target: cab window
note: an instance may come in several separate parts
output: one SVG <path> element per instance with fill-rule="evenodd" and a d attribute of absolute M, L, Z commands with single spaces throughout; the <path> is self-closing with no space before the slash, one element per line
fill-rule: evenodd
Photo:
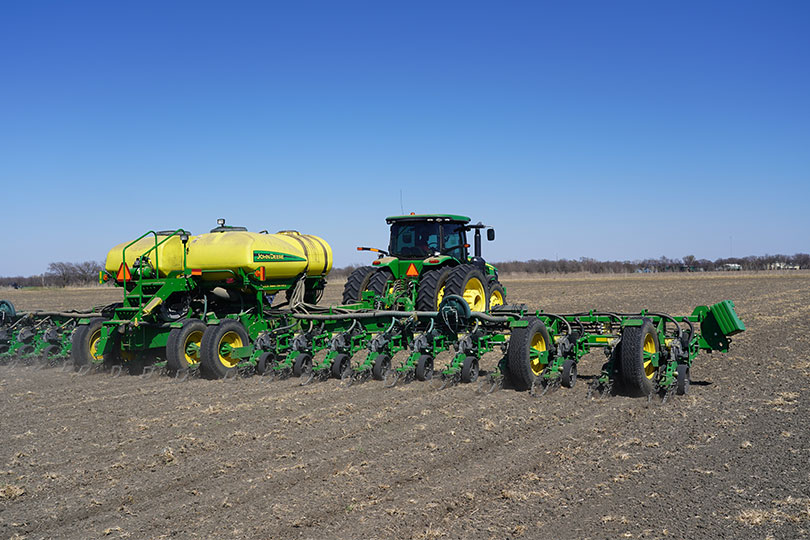
<path fill-rule="evenodd" d="M 405 222 L 392 224 L 389 251 L 391 255 L 404 258 L 425 258 L 431 256 L 440 249 L 439 225 L 435 223 L 410 223 Z"/>

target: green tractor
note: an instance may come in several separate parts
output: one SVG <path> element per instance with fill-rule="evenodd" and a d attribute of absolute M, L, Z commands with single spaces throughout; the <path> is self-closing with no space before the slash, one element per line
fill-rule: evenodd
<path fill-rule="evenodd" d="M 505 303 L 506 295 L 505 289 L 498 279 L 497 269 L 481 257 L 481 230 L 486 228 L 487 240 L 492 241 L 495 237 L 495 230 L 480 223 L 470 224 L 470 217 L 442 214 L 412 214 L 385 218 L 391 227 L 388 251 L 366 247 L 357 247 L 359 251 L 378 252 L 380 256 L 371 266 L 358 268 L 350 274 L 344 287 L 343 304 L 360 301 L 365 291 L 370 291 L 383 299 L 386 306 L 399 306 L 405 310 L 436 311 L 445 295 L 460 295 L 466 300 L 472 311 L 485 312 Z M 474 255 L 470 257 L 466 234 L 474 230 Z"/>

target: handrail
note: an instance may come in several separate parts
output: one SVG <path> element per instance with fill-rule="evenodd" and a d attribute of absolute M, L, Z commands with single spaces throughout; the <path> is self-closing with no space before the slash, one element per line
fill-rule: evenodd
<path fill-rule="evenodd" d="M 136 259 L 142 261 L 150 252 L 155 251 L 155 256 L 154 269 L 156 277 L 159 275 L 159 262 L 158 247 L 176 235 L 181 234 L 189 234 L 184 229 L 180 228 L 168 235 L 158 243 L 158 233 L 152 230 L 148 231 L 125 246 L 122 251 L 122 263 L 128 268 L 126 264 L 126 250 L 134 244 L 138 242 L 142 239 L 151 234 L 155 237 L 155 246 L 140 254 Z M 139 286 L 139 313 L 143 308 L 143 289 Z M 127 286 L 126 271 L 123 277 L 123 285 L 125 297 L 127 293 Z M 184 275 L 187 271 L 186 264 L 186 255 L 184 246 L 183 255 Z M 143 272 L 138 272 L 138 285 L 142 285 L 143 276 Z"/>

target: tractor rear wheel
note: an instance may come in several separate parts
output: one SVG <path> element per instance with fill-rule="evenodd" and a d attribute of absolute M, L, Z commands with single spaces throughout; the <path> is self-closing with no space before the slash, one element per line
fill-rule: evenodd
<path fill-rule="evenodd" d="M 621 378 L 626 390 L 632 394 L 644 396 L 648 395 L 654 390 L 654 381 L 657 369 L 656 363 L 660 349 L 657 332 L 649 320 L 645 320 L 641 326 L 629 326 L 624 328 L 621 338 Z"/>
<path fill-rule="evenodd" d="M 428 270 L 423 273 L 419 281 L 416 305 L 417 311 L 437 311 L 445 293 L 445 286 L 448 278 L 454 268 L 447 266 Z"/>
<path fill-rule="evenodd" d="M 220 379 L 237 369 L 241 359 L 235 355 L 233 349 L 249 345 L 249 338 L 245 327 L 238 321 L 231 319 L 226 319 L 215 325 L 209 325 L 203 333 L 200 352 L 201 368 L 209 378 Z"/>
<path fill-rule="evenodd" d="M 367 290 L 374 292 L 378 297 L 383 297 L 390 291 L 385 289 L 388 282 L 393 280 L 393 273 L 387 268 L 380 268 L 370 277 L 366 291 Z"/>
<path fill-rule="evenodd" d="M 206 330 L 206 325 L 203 321 L 196 319 L 189 319 L 184 322 L 180 328 L 175 328 L 170 331 L 167 339 L 166 352 L 167 368 L 171 371 L 179 371 L 184 370 L 200 362 L 200 349 L 203 335 Z M 189 347 L 194 344 L 196 347 Z"/>
<path fill-rule="evenodd" d="M 507 352 L 507 359 L 508 377 L 515 389 L 519 391 L 529 390 L 537 378 L 541 374 L 548 364 L 551 345 L 551 340 L 545 325 L 541 320 L 535 317 L 523 319 L 528 322 L 528 326 L 513 329 L 509 342 Z"/>
<path fill-rule="evenodd" d="M 86 325 L 77 326 L 72 336 L 71 357 L 75 369 L 78 370 L 86 365 L 90 365 L 97 363 L 103 359 L 102 355 L 98 353 L 97 348 L 101 335 L 102 324 L 106 319 L 102 317 L 98 317 L 90 320 L 90 322 Z"/>
<path fill-rule="evenodd" d="M 455 268 L 447 279 L 444 291 L 444 296 L 452 294 L 462 296 L 470 307 L 471 311 L 479 312 L 483 312 L 487 311 L 489 297 L 488 296 L 487 281 L 480 269 L 472 265 L 465 264 Z"/>
<path fill-rule="evenodd" d="M 343 304 L 348 304 L 360 301 L 361 297 L 363 291 L 367 290 L 369 280 L 375 269 L 375 268 L 368 266 L 355 269 L 348 277 L 344 288 L 342 300 Z"/>

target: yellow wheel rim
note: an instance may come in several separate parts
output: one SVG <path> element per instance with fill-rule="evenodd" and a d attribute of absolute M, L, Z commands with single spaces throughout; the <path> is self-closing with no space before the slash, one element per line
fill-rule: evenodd
<path fill-rule="evenodd" d="M 101 333 L 101 329 L 97 329 L 90 337 L 89 342 L 89 349 L 91 357 L 95 360 L 101 360 L 104 356 L 98 352 L 98 344 L 100 340 Z"/>
<path fill-rule="evenodd" d="M 500 306 L 504 304 L 504 300 L 502 292 L 499 290 L 493 290 L 491 294 L 489 306 L 490 310 L 497 306 Z"/>
<path fill-rule="evenodd" d="M 645 354 L 643 356 L 643 365 L 646 377 L 651 380 L 654 376 L 656 371 L 656 367 L 653 363 L 653 355 L 657 353 L 654 339 L 652 334 L 648 333 L 644 339 L 644 343 L 643 350 Z"/>
<path fill-rule="evenodd" d="M 543 336 L 538 331 L 532 338 L 530 346 L 536 353 L 542 353 L 547 351 L 547 345 Z M 535 376 L 539 376 L 542 372 L 544 368 L 544 365 L 539 356 L 530 354 L 530 366 L 532 371 Z"/>
<path fill-rule="evenodd" d="M 231 357 L 232 349 L 242 347 L 243 343 L 241 336 L 237 333 L 229 330 L 220 340 L 218 349 L 219 351 L 219 359 L 222 364 L 229 369 L 235 367 L 239 362 L 239 358 Z M 223 355 L 223 350 L 224 348 L 227 354 Z"/>
<path fill-rule="evenodd" d="M 444 297 L 445 292 L 445 288 L 446 287 L 442 286 L 439 291 L 437 295 L 436 306 L 437 310 L 442 301 Z"/>
<path fill-rule="evenodd" d="M 484 287 L 481 281 L 477 278 L 472 278 L 466 283 L 463 295 L 463 297 L 470 307 L 472 311 L 482 312 L 486 310 L 486 295 Z"/>
<path fill-rule="evenodd" d="M 183 349 L 186 362 L 190 365 L 193 365 L 199 362 L 199 351 L 203 333 L 202 331 L 194 331 L 189 334 L 183 345 Z M 190 355 L 188 350 L 190 344 L 196 344 L 196 352 Z"/>

